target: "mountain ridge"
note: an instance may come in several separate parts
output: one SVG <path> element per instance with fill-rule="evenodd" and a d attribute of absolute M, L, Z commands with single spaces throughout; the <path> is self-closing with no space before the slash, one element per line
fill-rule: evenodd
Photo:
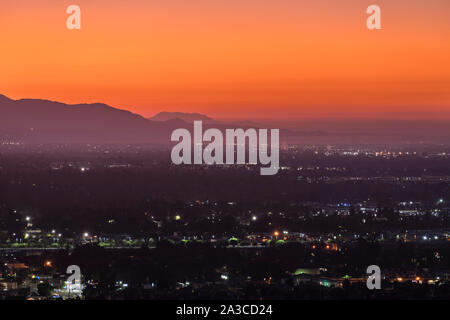
<path fill-rule="evenodd" d="M 167 130 L 138 114 L 101 103 L 66 104 L 59 102 L 41 99 L 24 99 L 14 100 L 0 95 L 0 136 L 12 136 L 28 142 L 97 142 L 124 142 L 135 141 L 144 142 L 157 141 L 167 134 Z"/>
<path fill-rule="evenodd" d="M 182 128 L 192 130 L 194 120 L 203 120 L 203 130 L 213 127 L 223 131 L 232 128 L 280 128 L 280 143 L 324 144 L 343 143 L 377 143 L 422 142 L 427 140 L 440 143 L 448 141 L 449 135 L 447 130 L 441 128 L 442 135 L 425 137 L 421 134 L 401 134 L 396 130 L 395 135 L 382 133 L 343 132 L 337 133 L 332 131 L 312 130 L 300 131 L 301 125 L 290 128 L 284 127 L 279 123 L 265 123 L 260 125 L 251 121 L 234 121 L 224 122 L 213 119 L 208 116 L 197 113 L 169 112 L 161 112 L 149 119 L 128 110 L 116 108 L 103 103 L 91 103 L 71 104 L 41 99 L 25 99 L 13 100 L 4 95 L 0 94 L 0 141 L 16 141 L 30 143 L 76 143 L 161 144 L 168 145 L 173 144 L 170 140 L 171 134 L 175 129 Z"/>
<path fill-rule="evenodd" d="M 199 120 L 203 121 L 205 123 L 212 123 L 219 122 L 215 120 L 206 115 L 198 113 L 175 112 L 173 112 L 161 111 L 152 117 L 148 119 L 154 121 L 165 121 L 175 119 L 179 119 L 189 123 Z"/>

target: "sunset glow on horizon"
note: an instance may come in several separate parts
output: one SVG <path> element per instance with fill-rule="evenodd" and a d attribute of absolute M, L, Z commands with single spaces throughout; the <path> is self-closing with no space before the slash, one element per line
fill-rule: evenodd
<path fill-rule="evenodd" d="M 450 4 L 449 0 L 341 1 L 324 0 L 308 1 L 280 0 L 267 1 L 169 0 L 165 1 L 47 0 L 39 1 L 18 0 L 0 4 L 0 31 L 2 35 L 0 59 L 0 93 L 14 99 L 27 98 L 49 99 L 68 103 L 101 102 L 149 117 L 161 111 L 200 112 L 214 117 L 233 118 L 277 118 L 332 115 L 391 114 L 407 117 L 412 115 L 436 117 L 450 114 Z M 381 7 L 382 29 L 370 31 L 366 27 L 366 7 L 376 3 Z M 73 3 L 81 7 L 82 30 L 68 30 L 65 24 L 67 17 L 66 8 Z"/>

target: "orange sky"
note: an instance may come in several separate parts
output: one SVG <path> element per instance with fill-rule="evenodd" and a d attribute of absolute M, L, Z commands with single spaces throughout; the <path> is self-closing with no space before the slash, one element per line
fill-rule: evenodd
<path fill-rule="evenodd" d="M 373 0 L 369 1 L 331 0 L 163 0 L 16 0 L 0 2 L 0 92 L 12 98 L 42 98 L 71 103 L 102 102 L 149 116 L 161 111 L 201 112 L 216 117 L 277 118 L 307 115 L 342 115 L 391 113 L 402 116 L 427 114 L 434 117 L 450 113 L 450 0 Z M 79 32 L 66 30 L 66 7 L 71 4 L 80 5 L 82 12 L 82 28 Z M 382 9 L 382 31 L 366 30 L 366 7 L 377 3 Z"/>

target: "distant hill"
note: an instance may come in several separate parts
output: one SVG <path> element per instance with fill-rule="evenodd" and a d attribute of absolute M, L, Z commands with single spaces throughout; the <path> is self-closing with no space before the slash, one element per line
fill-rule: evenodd
<path fill-rule="evenodd" d="M 271 121 L 260 124 L 249 121 L 237 120 L 227 123 L 217 121 L 205 115 L 194 113 L 168 112 L 162 112 L 149 119 L 128 111 L 112 107 L 102 103 L 84 104 L 67 104 L 53 101 L 37 99 L 25 99 L 15 100 L 0 94 L 0 141 L 11 141 L 31 143 L 99 143 L 122 144 L 173 144 L 170 140 L 171 133 L 178 128 L 185 128 L 192 130 L 194 120 L 202 120 L 204 130 L 213 127 L 223 131 L 229 128 L 280 128 L 280 142 L 309 144 L 358 143 L 372 143 L 425 142 L 430 141 L 447 143 L 449 139 L 448 124 L 445 120 L 433 123 L 434 136 L 426 137 L 422 131 L 416 130 L 423 124 L 419 121 L 402 124 L 406 128 L 411 128 L 415 131 L 401 134 L 398 125 L 391 124 L 392 130 L 388 133 L 378 130 L 363 132 L 351 129 L 359 123 L 349 123 L 346 127 L 349 131 L 340 133 L 316 130 L 301 130 L 305 127 L 299 121 L 284 128 L 282 124 Z M 329 128 L 329 124 L 322 122 L 322 127 Z"/>
<path fill-rule="evenodd" d="M 166 121 L 175 119 L 179 119 L 189 123 L 199 120 L 203 121 L 203 123 L 213 123 L 218 122 L 208 116 L 197 113 L 192 113 L 172 112 L 161 112 L 150 118 L 149 119 L 149 120 L 156 121 Z"/>
<path fill-rule="evenodd" d="M 23 141 L 41 143 L 61 142 L 74 143 L 95 142 L 110 143 L 147 142 L 158 142 L 167 141 L 172 129 L 164 123 L 155 122 L 128 111 L 115 108 L 102 103 L 86 104 L 75 104 L 71 105 L 52 101 L 36 99 L 28 99 L 12 100 L 0 94 L 0 138 L 13 138 Z"/>

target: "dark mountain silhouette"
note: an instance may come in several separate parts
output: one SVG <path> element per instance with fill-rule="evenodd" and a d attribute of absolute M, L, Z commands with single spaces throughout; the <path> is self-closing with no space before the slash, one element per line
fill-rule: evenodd
<path fill-rule="evenodd" d="M 0 137 L 7 138 L 13 138 L 28 142 L 46 143 L 57 142 L 78 143 L 91 142 L 114 143 L 142 142 L 157 143 L 167 141 L 171 131 L 171 125 L 164 122 L 153 122 L 139 115 L 125 110 L 117 109 L 101 103 L 87 104 L 78 104 L 70 105 L 46 100 L 30 99 L 13 100 L 0 95 Z"/>
<path fill-rule="evenodd" d="M 128 111 L 115 108 L 102 103 L 84 104 L 70 104 L 38 99 L 27 99 L 13 100 L 0 94 L 0 140 L 10 140 L 31 143 L 128 143 L 171 144 L 170 138 L 173 131 L 178 128 L 186 128 L 192 132 L 193 120 L 202 120 L 204 130 L 213 127 L 223 131 L 228 128 L 258 128 L 240 123 L 223 123 L 214 120 L 207 116 L 195 113 L 164 112 L 160 113 L 151 119 L 147 119 L 139 115 Z M 288 141 L 296 140 L 300 133 L 284 130 L 281 135 Z M 309 136 L 309 133 L 301 133 L 302 136 Z"/>
<path fill-rule="evenodd" d="M 1 94 L 0 95 L 0 103 L 5 102 L 5 103 L 7 102 L 14 101 L 9 98 Z"/>
<path fill-rule="evenodd" d="M 231 121 L 227 123 L 214 120 L 205 115 L 193 113 L 163 112 L 150 119 L 145 118 L 132 112 L 115 108 L 102 103 L 84 104 L 66 104 L 52 101 L 36 99 L 26 99 L 14 100 L 0 94 L 0 141 L 11 141 L 31 143 L 86 143 L 171 144 L 170 137 L 174 129 L 181 128 L 186 128 L 192 132 L 193 120 L 202 120 L 204 130 L 213 127 L 223 131 L 228 128 L 270 128 L 280 128 L 280 143 L 320 143 L 324 144 L 343 143 L 388 143 L 427 141 L 448 142 L 448 125 L 433 137 L 424 137 L 423 132 L 417 132 L 405 134 L 387 134 L 382 132 L 372 133 L 351 132 L 352 124 L 348 125 L 349 131 L 340 133 L 315 130 L 302 130 L 304 125 L 300 124 L 284 129 L 280 123 L 272 122 L 259 125 L 249 121 Z"/>
<path fill-rule="evenodd" d="M 155 121 L 166 121 L 175 119 L 179 119 L 189 123 L 191 123 L 195 121 L 200 120 L 204 123 L 216 123 L 217 121 L 205 115 L 197 113 L 192 113 L 172 112 L 161 112 L 150 118 L 150 120 Z"/>
<path fill-rule="evenodd" d="M 128 143 L 170 144 L 171 133 L 178 128 L 185 128 L 192 131 L 193 120 L 202 120 L 204 129 L 214 127 L 223 131 L 227 128 L 242 127 L 231 124 L 222 124 L 204 115 L 193 113 L 161 113 L 156 117 L 157 121 L 148 119 L 128 111 L 115 108 L 102 103 L 84 104 L 70 104 L 38 99 L 27 99 L 13 100 L 0 94 L 0 140 L 10 140 L 31 143 Z"/>

